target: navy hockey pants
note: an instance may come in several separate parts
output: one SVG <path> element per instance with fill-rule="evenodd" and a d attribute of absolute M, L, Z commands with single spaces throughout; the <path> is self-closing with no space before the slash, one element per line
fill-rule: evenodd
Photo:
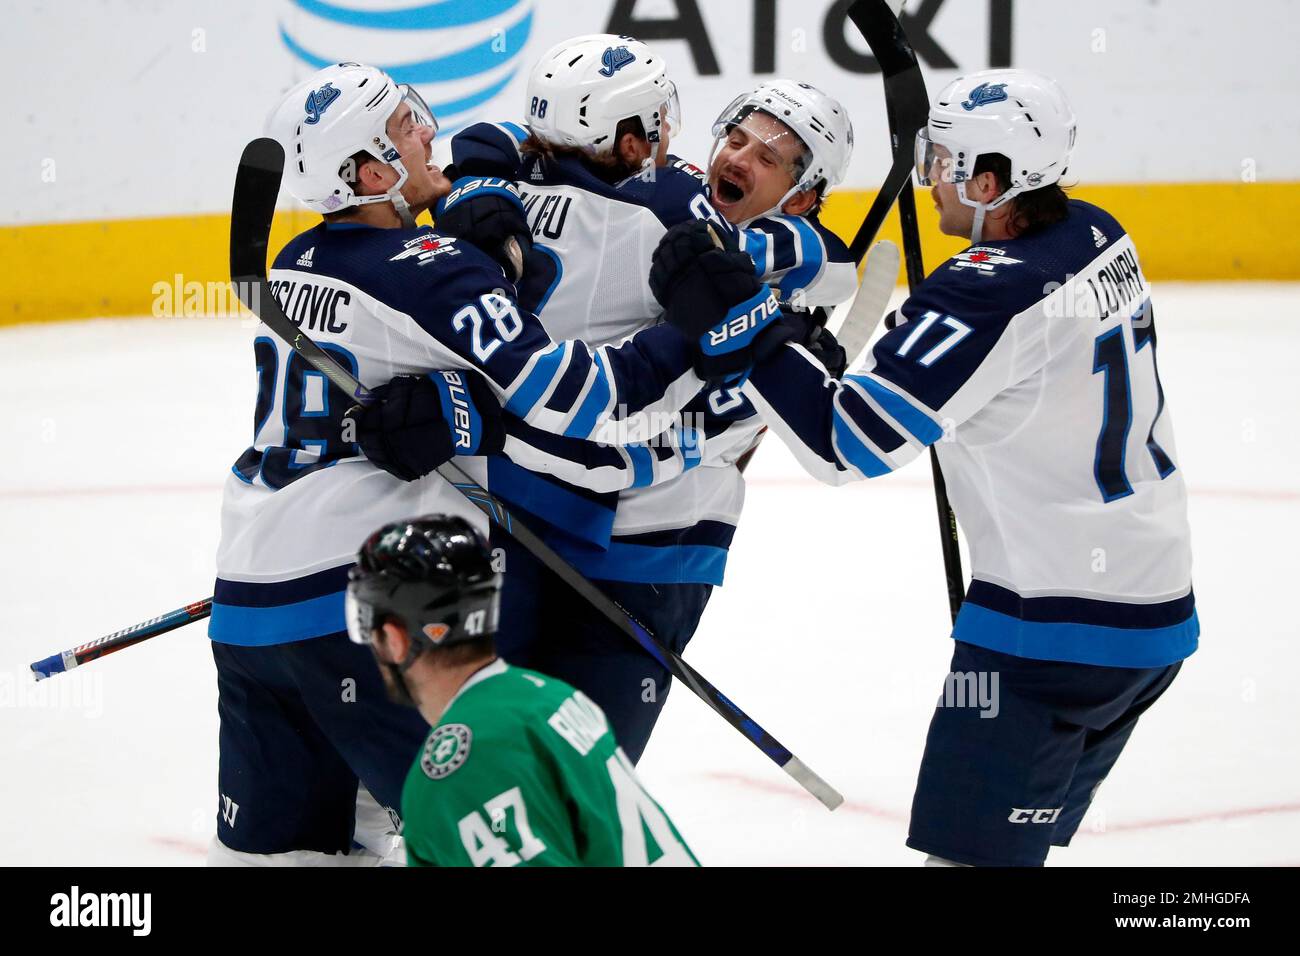
<path fill-rule="evenodd" d="M 907 846 L 966 865 L 1040 866 L 1052 845 L 1068 846 L 1096 792 L 1124 748 L 1140 716 L 1164 693 L 1178 672 L 1182 662 L 1144 670 L 1022 658 L 958 641 L 945 687 L 930 726 L 914 798 Z"/>
<path fill-rule="evenodd" d="M 250 647 L 211 642 L 218 675 L 220 728 L 218 836 L 222 844 L 241 852 L 268 854 L 302 850 L 344 854 L 351 849 L 359 780 L 392 816 L 400 809 L 402 786 L 430 728 L 416 710 L 390 702 L 370 649 L 350 642 L 345 632 L 291 643 Z"/>

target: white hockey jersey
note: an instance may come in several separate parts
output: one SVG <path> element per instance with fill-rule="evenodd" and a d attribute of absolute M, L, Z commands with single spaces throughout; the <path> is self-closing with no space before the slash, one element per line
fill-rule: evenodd
<path fill-rule="evenodd" d="M 961 640 L 1023 657 L 1116 666 L 1155 667 L 1179 661 L 1196 650 L 1199 629 L 1191 583 L 1191 554 L 1184 481 L 1177 460 L 1172 424 L 1156 368 L 1156 338 L 1150 291 L 1131 240 L 1115 219 L 1092 205 L 1072 200 L 1068 219 L 1024 237 L 970 247 L 936 269 L 899 310 L 903 322 L 878 340 L 864 368 L 835 382 L 802 348 L 788 347 L 751 374 L 744 390 L 810 473 L 830 483 L 885 475 L 936 443 L 953 508 L 970 546 L 972 581 L 952 635 Z"/>
<path fill-rule="evenodd" d="M 278 255 L 270 274 L 271 288 L 288 316 L 365 384 L 380 384 L 399 374 L 445 369 L 477 369 L 510 413 L 537 432 L 590 440 L 608 421 L 642 415 L 673 416 L 703 385 L 691 369 L 691 351 L 676 329 L 658 327 L 616 346 L 589 348 L 580 341 L 552 341 L 535 317 L 517 304 L 516 293 L 497 265 L 477 249 L 427 229 L 379 229 L 357 224 L 322 224 L 294 238 Z M 225 489 L 210 637 L 233 644 L 281 643 L 342 631 L 346 574 L 365 536 L 387 521 L 429 512 L 456 513 L 483 527 L 485 518 L 437 474 L 407 484 L 379 470 L 342 438 L 341 420 L 350 401 L 299 355 L 262 326 L 253 340 L 258 387 L 253 443 L 234 464 Z M 644 476 L 648 451 L 583 441 L 572 458 L 513 439 L 505 450 L 524 464 L 608 491 L 657 476 L 667 478 L 698 463 L 698 451 L 679 447 L 658 448 L 654 475 Z M 482 484 L 485 476 L 482 458 L 462 458 L 463 467 Z"/>
<path fill-rule="evenodd" d="M 456 164 L 479 173 L 501 174 L 509 165 L 520 163 L 517 180 L 538 254 L 520 285 L 520 301 L 531 305 L 552 336 L 606 344 L 619 342 L 656 322 L 663 310 L 650 291 L 647 277 L 654 248 L 672 225 L 695 218 L 708 219 L 737 236 L 739 246 L 755 260 L 755 271 L 783 300 L 802 308 L 831 307 L 853 296 L 857 269 L 842 242 L 814 221 L 783 215 L 756 221 L 737 233 L 709 203 L 701 171 L 679 159 L 610 186 L 572 157 L 542 161 L 523 157 L 518 150 L 527 132 L 515 124 L 478 124 L 458 134 L 452 144 Z M 544 481 L 532 473 L 494 459 L 489 467 L 493 492 L 564 532 L 550 543 L 589 578 L 653 583 L 721 583 L 729 545 L 744 504 L 744 480 L 735 463 L 752 448 L 764 424 L 738 389 L 699 395 L 682 413 L 690 435 L 702 434 L 702 464 L 672 480 L 637 481 L 615 501 Z"/>

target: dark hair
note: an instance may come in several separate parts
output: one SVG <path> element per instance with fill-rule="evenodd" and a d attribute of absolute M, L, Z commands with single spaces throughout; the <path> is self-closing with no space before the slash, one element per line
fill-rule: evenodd
<path fill-rule="evenodd" d="M 1008 225 L 1013 237 L 1036 231 L 1064 220 L 1068 214 L 1068 195 L 1058 182 L 1048 186 L 1019 193 L 1011 201 L 1011 214 Z M 1011 186 L 1011 162 L 1005 155 L 997 153 L 986 153 L 978 157 L 973 168 L 973 175 L 989 172 L 994 174 L 1000 190 L 1004 191 Z"/>
<path fill-rule="evenodd" d="M 526 162 L 529 158 L 554 158 L 558 156 L 576 156 L 601 179 L 612 184 L 620 181 L 638 172 L 639 167 L 632 167 L 620 157 L 617 146 L 625 134 L 631 133 L 639 139 L 645 140 L 644 127 L 639 117 L 630 117 L 620 121 L 616 126 L 613 149 L 595 156 L 578 147 L 560 146 L 544 141 L 532 133 L 521 145 L 520 150 Z"/>

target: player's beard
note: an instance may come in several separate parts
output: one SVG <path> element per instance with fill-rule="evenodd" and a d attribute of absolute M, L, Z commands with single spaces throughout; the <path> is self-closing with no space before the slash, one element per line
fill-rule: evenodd
<path fill-rule="evenodd" d="M 399 666 L 395 664 L 377 659 L 387 695 L 391 702 L 398 705 L 419 708 L 412 695 Z"/>

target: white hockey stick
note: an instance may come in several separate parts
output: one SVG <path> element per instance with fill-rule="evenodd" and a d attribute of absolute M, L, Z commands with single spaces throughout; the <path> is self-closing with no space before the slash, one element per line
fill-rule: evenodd
<path fill-rule="evenodd" d="M 846 316 L 835 335 L 848 360 L 848 368 L 854 367 L 883 317 L 884 311 L 894 290 L 900 263 L 899 247 L 890 240 L 882 240 L 873 245 L 868 254 L 860 286 Z"/>

